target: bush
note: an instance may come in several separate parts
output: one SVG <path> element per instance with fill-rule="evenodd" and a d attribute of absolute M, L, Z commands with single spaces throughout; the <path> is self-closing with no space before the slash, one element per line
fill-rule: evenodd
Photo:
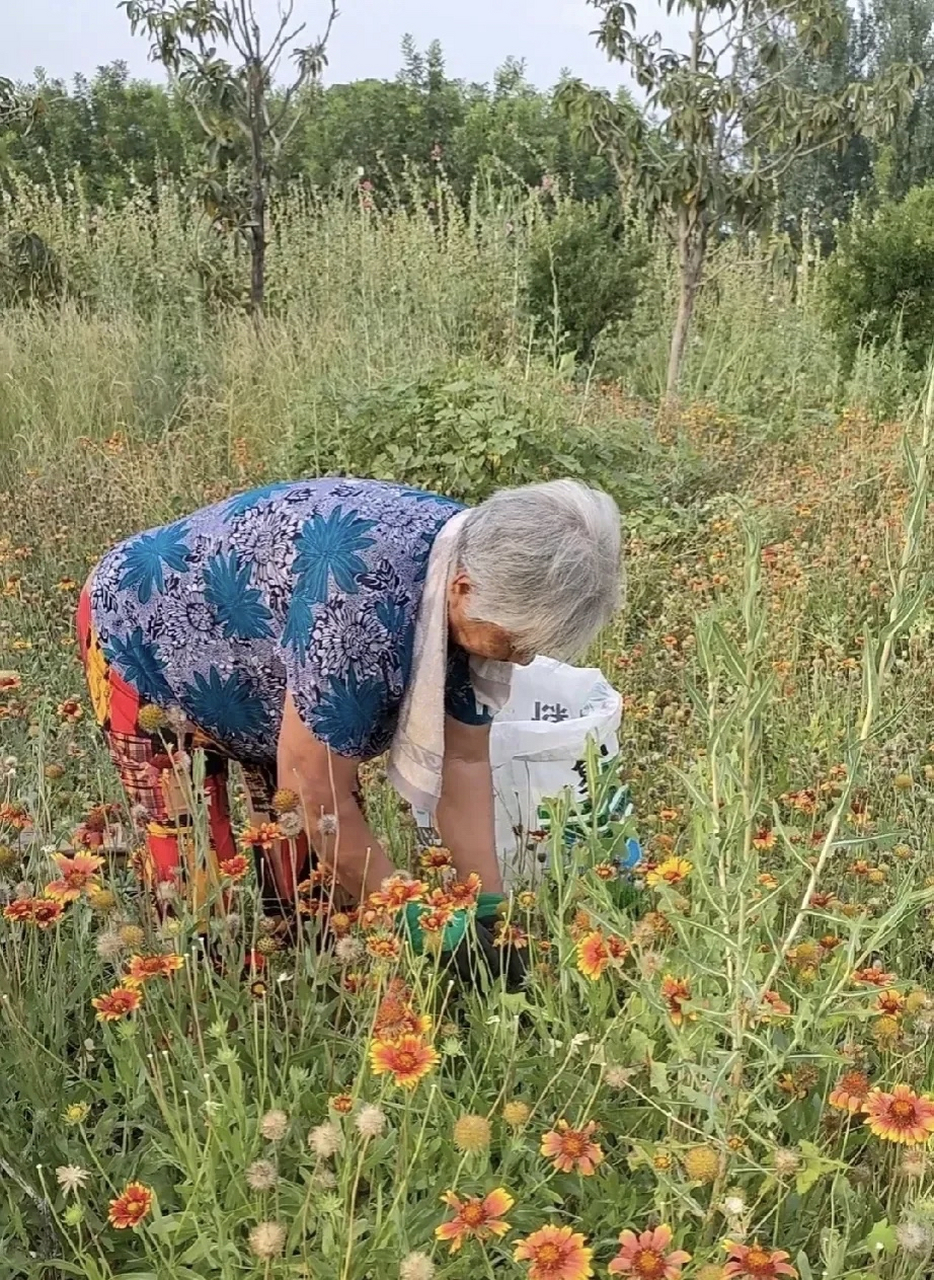
<path fill-rule="evenodd" d="M 554 218 L 539 225 L 533 237 L 528 268 L 527 305 L 540 337 L 547 337 L 554 348 L 575 353 L 580 359 L 588 359 L 598 338 L 607 328 L 630 317 L 639 294 L 640 276 L 648 257 L 647 243 L 622 214 L 617 198 L 607 198 L 594 204 L 564 201 Z"/>
<path fill-rule="evenodd" d="M 480 502 L 497 488 L 532 483 L 562 476 L 581 478 L 609 490 L 624 507 L 645 497 L 645 483 L 637 478 L 636 449 L 620 437 L 601 437 L 576 420 L 578 406 L 565 385 L 544 372 L 537 372 L 534 379 L 474 362 L 456 362 L 408 380 L 389 380 L 336 407 L 337 438 L 331 471 L 385 479 L 437 491 L 467 502 Z M 299 443 L 297 463 L 301 471 L 315 470 L 320 441 L 310 432 Z"/>
<path fill-rule="evenodd" d="M 926 366 L 934 343 L 934 185 L 913 189 L 901 202 L 884 205 L 871 217 L 857 216 L 841 233 L 838 247 L 829 263 L 826 278 L 828 313 L 843 355 L 851 364 L 860 345 L 874 345 L 899 335 L 914 368 Z"/>

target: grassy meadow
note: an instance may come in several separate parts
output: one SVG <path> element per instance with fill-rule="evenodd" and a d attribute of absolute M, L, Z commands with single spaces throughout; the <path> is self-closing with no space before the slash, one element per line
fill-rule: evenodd
<path fill-rule="evenodd" d="M 934 405 L 885 351 L 842 374 L 820 319 L 820 266 L 795 291 L 772 270 L 770 246 L 722 250 L 699 316 L 680 405 L 658 404 L 672 286 L 663 254 L 629 328 L 608 338 L 589 373 L 533 338 L 519 308 L 526 242 L 540 214 L 534 195 L 507 210 L 420 208 L 382 212 L 280 198 L 270 265 L 271 315 L 260 338 L 225 294 L 240 267 L 170 190 L 157 205 L 90 213 L 75 192 L 54 200 L 31 193 L 2 213 L 9 229 L 37 227 L 56 252 L 57 302 L 0 311 L 0 1158 L 0 1279 L 430 1280 L 725 1277 L 907 1280 L 930 1273 L 934 1254 L 934 1168 L 925 1152 L 934 1124 L 932 929 L 934 784 L 927 466 Z M 630 528 L 628 608 L 593 654 L 625 697 L 620 770 L 631 786 L 645 858 L 634 894 L 620 883 L 597 834 L 563 852 L 559 803 L 550 872 L 541 886 L 514 895 L 505 926 L 526 945 L 531 979 L 522 993 L 454 987 L 431 952 L 422 957 L 362 921 L 309 914 L 298 947 L 281 951 L 258 912 L 249 878 L 222 886 L 229 900 L 209 921 L 214 966 L 199 945 L 198 921 L 181 909 L 157 927 L 131 873 L 133 831 L 94 727 L 73 640 L 72 612 L 87 569 L 115 539 L 269 478 L 332 469 L 361 454 L 346 406 L 402 377 L 464 363 L 502 378 L 560 452 L 569 438 L 615 443 L 630 461 L 612 480 Z M 103 830 L 102 867 L 63 911 L 21 909 L 59 875 L 52 855 Z M 375 764 L 368 775 L 370 814 L 399 863 L 436 884 Z M 139 969 L 138 956 L 165 956 L 126 1016 L 102 1019 L 93 1003 Z M 417 1080 L 379 1067 L 401 1032 L 416 1027 L 423 1062 Z M 243 964 L 252 949 L 266 955 L 261 974 Z"/>

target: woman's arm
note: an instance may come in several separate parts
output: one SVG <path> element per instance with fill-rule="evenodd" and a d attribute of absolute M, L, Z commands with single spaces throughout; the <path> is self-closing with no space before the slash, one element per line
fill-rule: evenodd
<path fill-rule="evenodd" d="M 495 847 L 494 800 L 489 750 L 490 726 L 465 725 L 448 716 L 445 721 L 445 751 L 442 779 L 442 792 L 436 815 L 436 821 L 445 844 L 452 854 L 457 872 L 463 880 L 473 871 L 480 876 L 484 892 L 502 893 L 502 879 Z"/>
<path fill-rule="evenodd" d="M 291 695 L 287 693 L 278 743 L 278 782 L 281 787 L 295 791 L 301 799 L 309 840 L 324 865 L 332 869 L 339 884 L 359 901 L 380 888 L 382 881 L 393 873 L 392 865 L 368 826 L 354 796 L 359 761 L 335 754 L 313 735 L 302 722 Z M 335 823 L 320 821 L 330 815 Z"/>

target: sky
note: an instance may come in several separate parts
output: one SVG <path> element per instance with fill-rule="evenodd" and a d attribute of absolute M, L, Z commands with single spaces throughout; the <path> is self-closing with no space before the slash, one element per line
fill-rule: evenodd
<path fill-rule="evenodd" d="M 410 32 L 422 49 L 434 38 L 442 42 L 448 75 L 472 81 L 489 81 L 508 55 L 525 58 L 528 78 L 543 89 L 554 84 L 565 67 L 589 83 L 614 87 L 626 81 L 624 70 L 609 63 L 591 36 L 598 14 L 585 0 L 428 0 L 339 0 L 340 12 L 329 47 L 328 83 L 371 77 L 392 78 L 399 69 L 402 35 Z M 42 67 L 50 76 L 69 79 L 76 71 L 91 75 L 97 66 L 119 59 L 127 63 L 133 75 L 155 78 L 157 71 L 147 60 L 146 39 L 131 36 L 125 13 L 111 0 L 16 0 L 6 7 L 0 44 L 0 76 L 29 81 L 36 67 Z M 661 30 L 676 40 L 677 19 L 669 19 L 654 0 L 637 0 L 640 30 Z M 295 0 L 295 16 L 308 21 L 308 33 L 316 36 L 326 17 L 326 0 Z M 274 22 L 278 0 L 254 0 L 261 23 Z"/>

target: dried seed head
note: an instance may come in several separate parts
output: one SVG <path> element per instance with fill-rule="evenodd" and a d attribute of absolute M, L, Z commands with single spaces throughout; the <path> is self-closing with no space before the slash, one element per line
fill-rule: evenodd
<path fill-rule="evenodd" d="M 435 1273 L 435 1268 L 430 1256 L 420 1252 L 413 1252 L 401 1261 L 399 1275 L 401 1280 L 433 1280 Z"/>
<path fill-rule="evenodd" d="M 328 1121 L 317 1126 L 309 1132 L 307 1141 L 309 1147 L 319 1159 L 325 1160 L 336 1154 L 341 1148 L 343 1141 L 343 1136 L 341 1130 L 335 1123 Z"/>
<path fill-rule="evenodd" d="M 245 1175 L 247 1184 L 253 1191 L 266 1191 L 274 1188 L 278 1180 L 278 1175 L 275 1167 L 270 1161 L 261 1159 L 253 1162 L 248 1168 Z"/>
<path fill-rule="evenodd" d="M 249 1236 L 249 1246 L 251 1251 L 257 1258 L 265 1260 L 273 1258 L 281 1254 L 284 1250 L 286 1239 L 286 1231 L 282 1224 L 272 1221 L 264 1221 L 254 1227 Z"/>
<path fill-rule="evenodd" d="M 368 1104 L 362 1107 L 355 1120 L 357 1130 L 365 1139 L 373 1139 L 382 1135 L 386 1124 L 386 1115 L 380 1108 L 374 1105 Z"/>
<path fill-rule="evenodd" d="M 262 1136 L 269 1141 L 276 1142 L 281 1141 L 285 1136 L 288 1130 L 289 1121 L 287 1113 L 281 1110 L 273 1109 L 264 1114 L 261 1120 L 260 1129 Z"/>

